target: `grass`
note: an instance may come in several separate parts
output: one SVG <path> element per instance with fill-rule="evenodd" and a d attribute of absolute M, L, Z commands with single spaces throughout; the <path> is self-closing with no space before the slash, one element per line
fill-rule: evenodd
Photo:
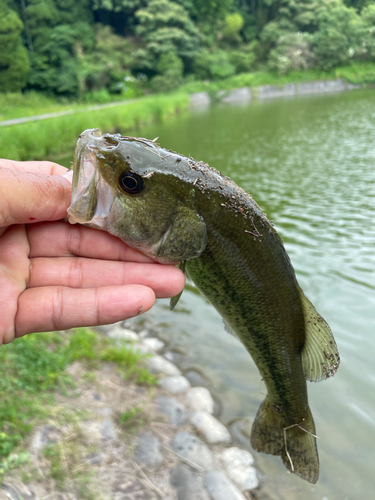
<path fill-rule="evenodd" d="M 0 348 L 0 364 L 2 368 L 2 375 L 0 379 L 0 475 L 2 469 L 7 469 L 7 459 L 15 448 L 28 436 L 37 422 L 48 415 L 53 405 L 53 391 L 58 389 L 66 395 L 74 386 L 70 377 L 65 371 L 68 364 L 76 360 L 84 361 L 88 367 L 99 366 L 103 362 L 111 362 L 116 364 L 121 374 L 127 379 L 139 384 L 152 385 L 156 384 L 156 378 L 141 364 L 145 356 L 132 346 L 126 345 L 116 347 L 111 340 L 84 327 L 67 332 L 39 333 L 26 336 Z"/>
<path fill-rule="evenodd" d="M 61 116 L 45 120 L 4 127 L 0 127 L 0 149 L 2 157 L 17 160 L 40 160 L 49 158 L 54 160 L 65 153 L 72 150 L 80 133 L 87 128 L 99 128 L 104 132 L 133 133 L 142 126 L 154 121 L 162 122 L 177 113 L 188 107 L 190 93 L 206 91 L 214 98 L 219 90 L 228 90 L 241 87 L 257 87 L 261 85 L 271 85 L 282 86 L 288 83 L 293 83 L 342 78 L 351 83 L 367 85 L 375 83 L 375 63 L 363 62 L 349 65 L 329 71 L 317 70 L 296 71 L 283 75 L 273 72 L 262 71 L 240 74 L 223 80 L 213 81 L 193 81 L 183 86 L 176 92 L 165 95 L 161 94 L 142 97 L 137 101 L 120 103 L 116 106 L 91 111 L 81 104 L 61 101 L 57 103 L 50 98 L 37 93 L 19 94 L 0 94 L 0 120 L 21 116 L 27 116 L 66 109 L 76 109 L 74 115 Z"/>
<path fill-rule="evenodd" d="M 17 160 L 40 160 L 48 158 L 55 158 L 65 152 L 72 150 L 80 133 L 87 128 L 99 128 L 104 132 L 118 132 L 125 134 L 153 121 L 163 121 L 180 112 L 188 106 L 189 98 L 187 93 L 178 92 L 167 95 L 157 95 L 145 97 L 137 101 L 108 108 L 91 111 L 87 111 L 83 108 L 73 115 L 63 116 L 40 121 L 4 127 L 0 127 L 0 149 L 2 157 Z"/>
<path fill-rule="evenodd" d="M 294 71 L 284 75 L 275 72 L 265 71 L 260 71 L 236 75 L 226 79 L 212 82 L 202 81 L 191 82 L 179 89 L 189 93 L 205 91 L 211 93 L 215 93 L 220 90 L 228 90 L 241 87 L 257 87 L 263 85 L 271 85 L 282 86 L 289 83 L 295 83 L 342 78 L 348 82 L 360 84 L 371 84 L 375 83 L 375 63 L 364 62 L 362 63 L 355 63 L 328 71 L 313 69 L 302 71 Z"/>

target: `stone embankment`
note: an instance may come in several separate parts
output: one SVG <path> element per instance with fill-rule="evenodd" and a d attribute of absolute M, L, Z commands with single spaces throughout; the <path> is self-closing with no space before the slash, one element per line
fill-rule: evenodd
<path fill-rule="evenodd" d="M 282 98 L 282 97 L 289 98 L 304 95 L 315 95 L 340 92 L 347 90 L 352 90 L 361 88 L 361 86 L 348 83 L 341 79 L 335 80 L 326 80 L 298 83 L 285 84 L 284 86 L 266 85 L 253 88 L 245 87 L 230 90 L 226 91 L 222 90 L 216 93 L 215 100 L 225 103 L 248 103 L 255 99 L 262 101 L 267 99 Z M 191 106 L 196 107 L 206 107 L 210 105 L 212 101 L 211 96 L 206 92 L 200 92 L 191 94 L 190 99 Z"/>
<path fill-rule="evenodd" d="M 182 356 L 141 326 L 135 325 L 132 330 L 118 324 L 102 328 L 101 333 L 110 338 L 119 349 L 130 342 L 135 348 L 148 355 L 145 361 L 149 371 L 158 376 L 157 386 L 150 387 L 134 384 L 123 378 L 120 366 L 109 363 L 91 366 L 75 360 L 67 369 L 74 384 L 72 390 L 56 392 L 49 420 L 40 423 L 26 446 L 32 460 L 21 469 L 7 472 L 0 490 L 0 500 L 178 500 L 246 500 L 264 498 L 258 484 L 262 476 L 254 466 L 254 459 L 233 430 L 229 429 L 218 420 L 220 404 L 202 384 L 198 374 L 191 369 L 183 374 L 175 362 Z"/>
<path fill-rule="evenodd" d="M 142 338 L 148 331 L 139 333 L 137 344 L 142 352 L 155 354 L 147 362 L 148 370 L 160 376 L 158 384 L 164 390 L 154 400 L 159 413 L 165 416 L 165 421 L 170 425 L 168 434 L 161 432 L 157 426 L 143 431 L 135 448 L 134 456 L 141 470 L 156 479 L 161 473 L 163 477 L 169 476 L 169 482 L 175 491 L 172 497 L 181 500 L 243 500 L 257 497 L 256 490 L 259 485 L 258 473 L 254 466 L 254 459 L 250 453 L 233 445 L 230 431 L 213 415 L 215 403 L 207 387 L 192 386 L 189 381 L 175 364 L 170 361 L 174 356 L 159 339 L 150 337 Z M 136 340 L 132 331 L 120 328 L 116 328 L 108 333 L 111 338 Z M 169 462 L 171 453 L 175 459 L 165 472 L 165 461 Z"/>

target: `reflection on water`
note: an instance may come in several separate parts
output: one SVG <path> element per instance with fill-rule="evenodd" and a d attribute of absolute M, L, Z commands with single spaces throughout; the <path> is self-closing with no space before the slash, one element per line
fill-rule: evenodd
<path fill-rule="evenodd" d="M 285 472 L 280 460 L 256 453 L 257 461 L 266 475 L 265 488 L 272 498 L 290 500 L 349 500 L 370 499 L 375 493 L 375 366 L 373 361 L 375 352 L 375 235 L 374 170 L 375 96 L 372 90 L 335 95 L 257 103 L 242 107 L 218 107 L 178 118 L 174 122 L 145 128 L 140 135 L 150 138 L 158 136 L 161 145 L 208 163 L 233 179 L 252 195 L 274 222 L 284 240 L 301 285 L 318 310 L 330 323 L 339 346 L 342 364 L 335 378 L 318 384 L 308 384 L 310 403 L 320 439 L 318 443 L 321 463 L 321 476 L 318 483 L 312 486 Z M 220 317 L 201 297 L 187 291 L 182 295 L 180 312 L 170 313 L 163 302 L 150 313 L 150 317 L 162 322 L 164 334 L 175 345 L 186 347 L 185 367 L 195 364 L 203 366 L 223 404 L 222 420 L 226 421 L 239 416 L 253 417 L 265 392 L 254 364 L 240 343 L 224 331 Z"/>
<path fill-rule="evenodd" d="M 256 454 L 257 463 L 265 474 L 264 488 L 273 499 L 299 500 L 369 500 L 375 497 L 375 363 L 375 247 L 374 224 L 375 220 L 374 181 L 375 93 L 369 90 L 334 95 L 256 103 L 241 107 L 217 107 L 181 117 L 164 125 L 155 125 L 139 131 L 139 135 L 151 138 L 158 136 L 161 145 L 208 163 L 230 177 L 251 194 L 273 221 L 283 237 L 301 285 L 307 295 L 331 326 L 338 344 L 342 360 L 341 367 L 334 378 L 318 384 L 308 384 L 310 403 L 320 439 L 318 443 L 321 463 L 320 481 L 313 486 L 287 473 L 279 458 Z M 236 417 L 254 417 L 265 391 L 254 363 L 239 342 L 225 332 L 221 319 L 216 312 L 202 297 L 186 290 L 174 313 L 169 312 L 166 302 L 162 301 L 145 317 L 162 325 L 163 334 L 174 345 L 186 348 L 185 367 L 196 365 L 203 367 L 223 405 L 221 417 L 225 423 Z"/>

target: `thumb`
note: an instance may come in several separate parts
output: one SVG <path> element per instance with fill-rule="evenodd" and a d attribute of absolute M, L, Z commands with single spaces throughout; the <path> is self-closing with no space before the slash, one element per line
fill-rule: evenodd
<path fill-rule="evenodd" d="M 0 228 L 14 224 L 19 224 L 64 219 L 67 209 L 70 203 L 71 193 L 71 184 L 68 179 L 58 175 L 49 175 L 20 171 L 4 168 L 0 168 Z"/>

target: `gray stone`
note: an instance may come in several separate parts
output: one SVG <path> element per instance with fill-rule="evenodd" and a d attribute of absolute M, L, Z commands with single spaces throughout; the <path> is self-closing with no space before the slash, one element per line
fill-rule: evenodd
<path fill-rule="evenodd" d="M 214 412 L 214 401 L 208 389 L 204 387 L 192 387 L 187 393 L 186 397 L 187 401 L 191 408 L 198 411 L 201 410 L 211 414 Z"/>
<path fill-rule="evenodd" d="M 312 94 L 321 93 L 340 92 L 344 90 L 346 86 L 344 81 L 340 79 L 336 80 L 328 80 L 300 83 L 297 85 L 298 93 L 301 94 Z"/>
<path fill-rule="evenodd" d="M 204 478 L 204 483 L 211 496 L 213 500 L 245 500 L 245 498 L 242 494 L 238 489 L 223 472 L 219 471 L 211 471 L 206 474 Z"/>
<path fill-rule="evenodd" d="M 222 424 L 212 415 L 204 411 L 196 411 L 191 415 L 190 420 L 192 424 L 204 437 L 207 442 L 211 444 L 230 443 L 231 441 L 231 437 L 229 432 L 226 427 Z"/>
<path fill-rule="evenodd" d="M 206 107 L 210 105 L 211 101 L 209 94 L 206 92 L 198 92 L 190 95 L 190 105 L 194 107 L 199 106 L 204 106 Z"/>
<path fill-rule="evenodd" d="M 183 360 L 184 356 L 180 353 L 175 351 L 167 351 L 164 355 L 165 359 L 166 359 L 176 365 L 180 364 Z"/>
<path fill-rule="evenodd" d="M 147 359 L 146 363 L 149 370 L 153 373 L 161 373 L 167 375 L 181 375 L 180 370 L 174 365 L 162 357 L 162 356 L 156 355 L 151 358 Z"/>
<path fill-rule="evenodd" d="M 194 474 L 191 469 L 184 465 L 178 465 L 171 470 L 170 475 L 170 481 L 172 486 L 177 489 L 178 500 L 209 500 L 209 497 L 202 483 L 202 479 Z"/>
<path fill-rule="evenodd" d="M 180 393 L 185 391 L 190 387 L 190 383 L 189 382 L 185 377 L 181 376 L 170 376 L 159 379 L 159 383 L 160 385 L 167 390 L 172 393 Z"/>
<path fill-rule="evenodd" d="M 138 462 L 147 467 L 151 467 L 156 466 L 162 463 L 163 459 L 162 446 L 160 441 L 156 435 L 150 431 L 146 431 L 140 435 L 140 439 L 135 451 L 135 456 Z"/>
<path fill-rule="evenodd" d="M 142 344 L 149 348 L 150 350 L 155 352 L 159 351 L 164 348 L 165 344 L 165 343 L 160 340 L 156 338 L 147 337 L 149 338 L 143 338 Z"/>
<path fill-rule="evenodd" d="M 259 482 L 257 478 L 257 471 L 252 465 L 254 461 L 253 457 L 248 451 L 242 450 L 236 447 L 232 447 L 225 450 L 220 457 L 225 466 L 227 474 L 234 483 L 238 486 L 241 491 L 246 491 L 254 489 L 259 486 Z"/>
<path fill-rule="evenodd" d="M 252 98 L 252 93 L 249 87 L 243 87 L 241 88 L 234 89 L 227 92 L 223 91 L 218 91 L 218 96 L 224 104 L 225 103 L 250 102 Z"/>
<path fill-rule="evenodd" d="M 230 431 L 235 441 L 239 441 L 237 442 L 245 447 L 249 446 L 249 442 L 251 433 L 252 423 L 250 419 L 247 418 L 243 419 L 239 419 L 233 422 L 230 426 Z"/>
<path fill-rule="evenodd" d="M 182 425 L 186 423 L 187 419 L 187 411 L 184 405 L 176 400 L 172 398 L 165 396 L 159 396 L 156 400 L 157 406 L 159 411 L 165 414 L 169 417 L 169 422 L 174 425 Z"/>
<path fill-rule="evenodd" d="M 121 341 L 131 342 L 135 342 L 139 340 L 139 338 L 137 334 L 131 330 L 123 328 L 117 325 L 116 327 L 110 330 L 109 330 L 107 334 L 109 338 L 114 339 Z"/>
<path fill-rule="evenodd" d="M 41 429 L 37 430 L 32 440 L 31 445 L 31 451 L 38 452 L 44 449 L 48 444 L 57 442 L 61 434 L 60 430 L 56 427 L 51 425 L 46 425 Z"/>
<path fill-rule="evenodd" d="M 206 469 L 212 465 L 212 456 L 211 452 L 205 444 L 196 436 L 188 432 L 183 431 L 177 433 L 172 440 L 170 444 L 173 451 L 181 457 L 198 465 L 204 469 Z"/>
<path fill-rule="evenodd" d="M 292 97 L 296 95 L 296 84 L 287 84 L 282 87 L 271 85 L 266 85 L 258 87 L 257 92 L 258 99 L 262 100 L 265 99 L 284 97 Z"/>
<path fill-rule="evenodd" d="M 112 421 L 108 419 L 104 419 L 102 423 L 102 425 L 100 431 L 102 439 L 109 440 L 117 439 L 117 433 L 115 429 L 114 425 Z"/>
<path fill-rule="evenodd" d="M 104 454 L 100 452 L 96 453 L 93 453 L 87 456 L 87 461 L 93 465 L 102 465 L 104 461 Z"/>
<path fill-rule="evenodd" d="M 208 380 L 203 374 L 196 370 L 192 369 L 190 369 L 184 373 L 184 375 L 189 381 L 192 387 L 200 386 L 207 387 L 210 385 L 210 384 Z"/>

